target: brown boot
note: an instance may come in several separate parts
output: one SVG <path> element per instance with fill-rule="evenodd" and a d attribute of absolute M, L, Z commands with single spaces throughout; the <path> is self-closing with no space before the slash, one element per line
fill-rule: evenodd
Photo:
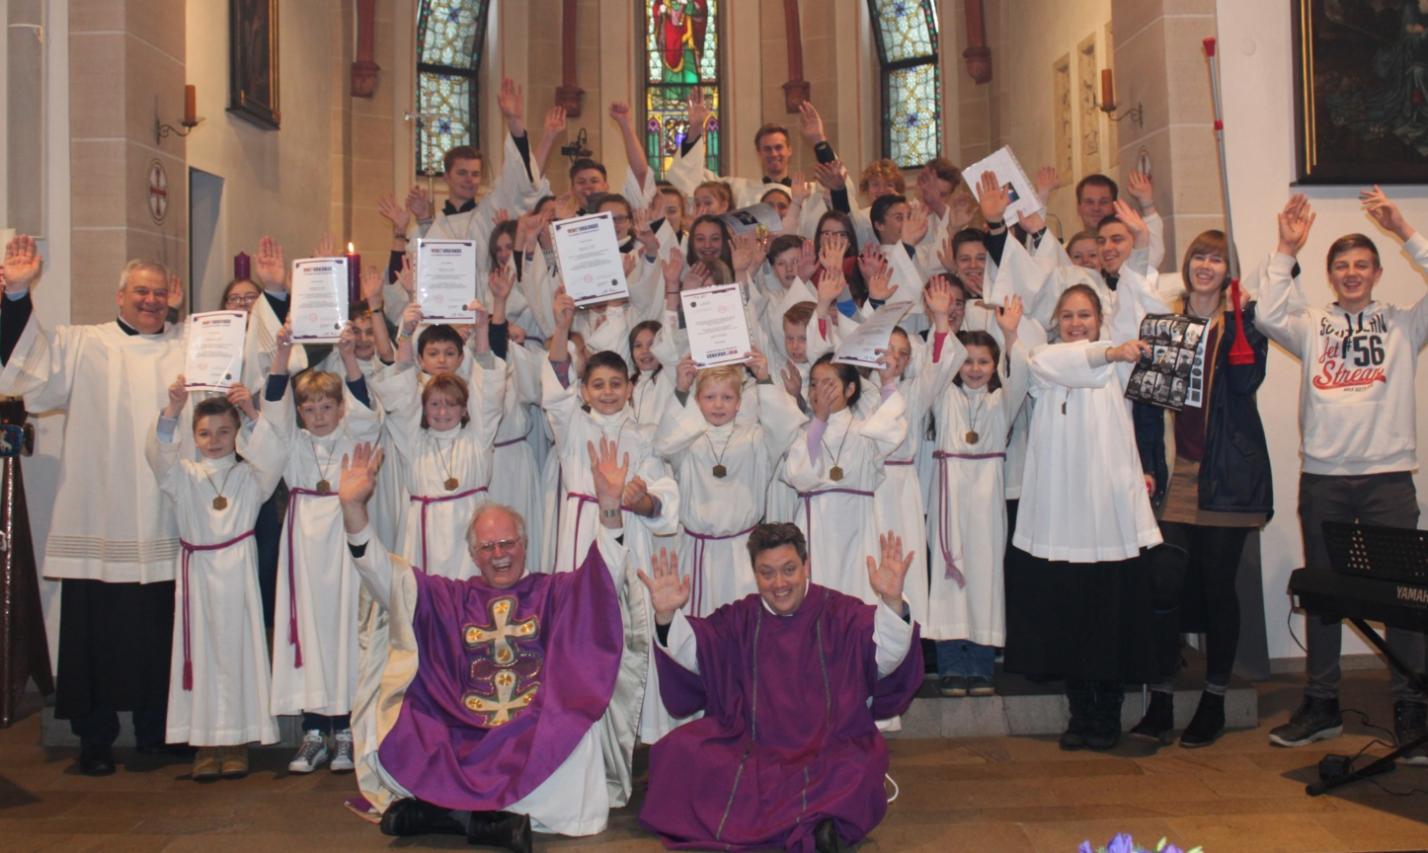
<path fill-rule="evenodd" d="M 246 745 L 223 747 L 220 751 L 221 771 L 223 778 L 232 779 L 245 777 L 249 773 L 248 752 Z"/>
<path fill-rule="evenodd" d="M 199 747 L 194 758 L 191 778 L 197 782 L 209 782 L 217 780 L 221 774 L 221 760 L 219 756 L 220 749 L 212 747 Z"/>

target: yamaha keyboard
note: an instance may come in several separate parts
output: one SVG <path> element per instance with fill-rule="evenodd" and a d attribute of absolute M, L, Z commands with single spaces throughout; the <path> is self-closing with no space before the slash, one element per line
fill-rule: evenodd
<path fill-rule="evenodd" d="M 1428 631 L 1428 586 L 1409 582 L 1302 569 L 1292 572 L 1289 589 L 1299 607 L 1312 614 L 1328 618 L 1368 620 L 1382 622 L 1391 627 Z"/>

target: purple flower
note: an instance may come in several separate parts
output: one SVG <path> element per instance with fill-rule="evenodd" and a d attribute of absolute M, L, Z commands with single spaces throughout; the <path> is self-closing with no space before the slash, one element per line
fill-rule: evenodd
<path fill-rule="evenodd" d="M 1177 846 L 1173 844 L 1167 844 L 1159 853 L 1183 853 L 1183 851 Z"/>
<path fill-rule="evenodd" d="M 1076 853 L 1096 853 L 1088 840 L 1084 840 L 1079 846 Z"/>
<path fill-rule="evenodd" d="M 1111 839 L 1107 846 L 1107 853 L 1135 853 L 1135 846 L 1131 835 L 1127 833 L 1120 833 Z"/>

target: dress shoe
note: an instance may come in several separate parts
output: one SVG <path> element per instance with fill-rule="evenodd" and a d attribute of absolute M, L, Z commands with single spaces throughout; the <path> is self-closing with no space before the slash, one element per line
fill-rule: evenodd
<path fill-rule="evenodd" d="M 1128 732 L 1129 736 L 1135 739 L 1161 745 L 1168 745 L 1173 738 L 1173 694 L 1156 690 L 1150 692 L 1150 701 L 1143 718 Z"/>
<path fill-rule="evenodd" d="M 832 818 L 825 818 L 816 825 L 814 832 L 815 849 L 820 853 L 840 853 L 845 849 L 837 832 L 836 825 Z"/>
<path fill-rule="evenodd" d="M 222 777 L 229 779 L 244 778 L 249 773 L 248 751 L 245 745 L 223 747 L 219 749 L 219 759 Z"/>
<path fill-rule="evenodd" d="M 533 849 L 533 831 L 529 816 L 505 811 L 472 812 L 467 831 L 467 839 L 469 844 L 503 848 L 518 853 L 531 853 Z"/>
<path fill-rule="evenodd" d="M 81 773 L 90 776 L 105 776 L 113 774 L 116 769 L 111 745 L 106 744 L 89 744 L 82 745 L 78 761 L 78 766 Z"/>
<path fill-rule="evenodd" d="M 212 782 L 221 777 L 221 760 L 218 747 L 202 747 L 197 750 L 194 758 L 191 778 L 197 782 Z"/>
<path fill-rule="evenodd" d="M 466 835 L 467 831 L 460 821 L 455 818 L 450 810 L 413 798 L 394 801 L 383 814 L 380 823 L 381 830 L 385 835 L 402 837 L 427 834 L 447 834 Z"/>

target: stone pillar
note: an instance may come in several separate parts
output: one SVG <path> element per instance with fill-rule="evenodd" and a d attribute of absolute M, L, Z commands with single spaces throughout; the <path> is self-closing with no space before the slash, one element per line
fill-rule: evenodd
<path fill-rule="evenodd" d="M 187 173 L 184 139 L 172 134 L 156 140 L 155 119 L 178 127 L 183 116 L 185 75 L 185 8 L 183 0 L 150 0 L 144 3 L 116 3 L 105 0 L 72 0 L 69 7 L 72 246 L 72 322 L 97 323 L 114 317 L 117 275 L 128 258 L 143 257 L 159 260 L 183 276 L 187 270 Z M 162 195 L 152 196 L 164 209 L 162 222 L 151 214 L 150 172 L 156 163 L 167 181 Z"/>
<path fill-rule="evenodd" d="M 1121 180 L 1134 166 L 1143 147 L 1152 157 L 1156 201 L 1166 220 L 1167 253 L 1162 269 L 1178 269 L 1181 253 L 1195 235 L 1206 229 L 1223 227 L 1223 205 L 1219 181 L 1208 70 L 1202 48 L 1202 39 L 1215 33 L 1214 0 L 1112 0 L 1112 18 L 1115 34 L 1114 66 L 1119 113 L 1144 104 L 1144 127 L 1127 118 L 1118 125 Z"/>

